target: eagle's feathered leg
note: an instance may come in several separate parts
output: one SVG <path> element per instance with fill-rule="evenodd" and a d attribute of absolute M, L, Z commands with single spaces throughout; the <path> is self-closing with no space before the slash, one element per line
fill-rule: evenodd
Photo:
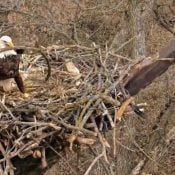
<path fill-rule="evenodd" d="M 13 80 L 11 77 L 10 79 L 2 80 L 0 80 L 0 86 L 2 87 L 3 91 L 7 92 L 12 90 L 13 88 L 13 84 L 12 86 L 13 82 Z"/>
<path fill-rule="evenodd" d="M 20 74 L 18 74 L 14 79 L 19 89 L 22 93 L 25 93 L 25 89 L 24 85 L 23 80 Z"/>
<path fill-rule="evenodd" d="M 4 91 L 2 98 L 1 99 L 1 103 L 4 104 L 5 104 L 6 96 L 5 92 Z"/>

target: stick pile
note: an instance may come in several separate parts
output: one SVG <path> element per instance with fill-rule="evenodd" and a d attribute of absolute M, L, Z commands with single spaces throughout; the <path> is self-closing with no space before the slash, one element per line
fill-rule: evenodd
<path fill-rule="evenodd" d="M 133 61 L 125 57 L 111 53 L 107 48 L 103 50 L 96 46 L 90 48 L 78 45 L 60 46 L 55 45 L 47 48 L 41 48 L 49 61 L 49 65 L 51 68 L 51 74 L 49 80 L 45 81 L 44 77 L 48 67 L 43 58 L 43 54 L 29 54 L 23 55 L 21 69 L 25 82 L 26 87 L 29 97 L 25 99 L 15 88 L 12 93 L 1 94 L 2 98 L 0 102 L 1 109 L 0 122 L 0 174 L 15 174 L 20 168 L 16 163 L 16 159 L 21 159 L 25 160 L 29 157 L 39 160 L 42 169 L 46 168 L 48 163 L 47 156 L 49 148 L 56 152 L 65 148 L 64 147 L 69 146 L 70 150 L 74 150 L 74 144 L 81 144 L 92 145 L 97 142 L 100 142 L 102 149 L 102 153 L 100 153 L 84 174 L 88 174 L 95 162 L 102 157 L 108 162 L 106 150 L 110 146 L 103 134 L 104 131 L 114 129 L 113 139 L 115 144 L 115 126 L 116 122 L 121 120 L 125 111 L 131 109 L 135 110 L 139 108 L 133 101 L 132 92 L 138 92 L 147 85 L 151 83 L 153 79 L 163 73 L 159 68 L 152 73 L 156 74 L 151 79 L 147 79 L 147 75 L 153 70 L 156 60 L 146 61 Z M 137 86 L 142 74 L 145 81 L 142 82 L 144 86 Z M 120 59 L 127 61 L 127 65 L 120 64 Z M 138 88 L 133 90 L 133 87 Z M 139 65 L 141 69 L 138 69 Z"/>

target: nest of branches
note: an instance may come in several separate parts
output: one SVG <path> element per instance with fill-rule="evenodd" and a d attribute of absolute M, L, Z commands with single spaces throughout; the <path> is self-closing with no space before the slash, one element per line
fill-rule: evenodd
<path fill-rule="evenodd" d="M 120 76 L 120 71 L 123 70 L 123 66 L 119 66 L 118 56 L 107 53 L 107 51 L 103 51 L 99 48 L 91 48 L 74 45 L 72 46 L 53 46 L 43 49 L 47 50 L 47 56 L 51 69 L 51 75 L 48 81 L 45 81 L 45 76 L 48 66 L 43 58 L 42 54 L 27 54 L 23 55 L 21 67 L 21 71 L 29 97 L 25 98 L 15 89 L 10 93 L 2 94 L 1 107 L 2 110 L 0 123 L 1 129 L 0 137 L 1 167 L 0 165 L 1 172 L 13 174 L 16 168 L 14 166 L 16 158 L 24 159 L 30 156 L 41 161 L 41 168 L 46 168 L 47 165 L 46 150 L 50 147 L 56 151 L 68 145 L 72 151 L 74 148 L 74 144 L 84 144 L 91 145 L 95 143 L 98 139 L 102 145 L 103 149 L 103 155 L 107 159 L 105 151 L 108 146 L 102 133 L 102 131 L 110 129 L 115 127 L 115 115 L 117 110 L 121 104 L 116 97 L 120 90 L 115 87 L 119 86 L 118 80 Z"/>
<path fill-rule="evenodd" d="M 149 84 L 155 78 L 165 71 L 174 61 L 167 59 L 158 60 L 149 58 L 145 60 L 133 61 L 122 56 L 111 53 L 107 48 L 103 50 L 95 45 L 94 47 L 87 47 L 78 45 L 60 46 L 55 45 L 47 48 L 34 49 L 41 52 L 38 54 L 34 54 L 30 53 L 23 55 L 21 69 L 29 97 L 25 98 L 15 89 L 10 93 L 2 94 L 2 98 L 0 104 L 1 108 L 0 131 L 0 174 L 22 174 L 22 170 L 21 161 L 26 163 L 25 172 L 27 167 L 37 166 L 40 170 L 44 169 L 52 162 L 49 158 L 50 152 L 56 155 L 58 151 L 63 151 L 65 147 L 69 147 L 71 151 L 74 150 L 74 146 L 78 144 L 92 145 L 99 142 L 102 148 L 101 154 L 96 157 L 85 173 L 87 175 L 96 161 L 102 157 L 108 162 L 106 151 L 110 146 L 104 135 L 104 131 L 113 130 L 114 150 L 115 148 L 115 126 L 116 122 L 120 121 L 123 115 L 127 110 L 134 111 L 141 115 L 142 113 L 139 106 L 134 103 L 132 96 L 136 94 L 143 88 Z M 48 66 L 51 73 L 49 79 L 45 81 L 45 76 Z M 125 65 L 120 64 L 120 59 L 124 59 L 129 64 Z M 47 59 L 47 65 L 43 58 Z M 147 76 L 152 73 L 153 76 Z M 141 81 L 141 84 L 137 83 Z"/>

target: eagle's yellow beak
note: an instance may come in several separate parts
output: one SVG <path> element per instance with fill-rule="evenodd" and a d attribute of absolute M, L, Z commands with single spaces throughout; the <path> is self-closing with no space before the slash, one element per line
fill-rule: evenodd
<path fill-rule="evenodd" d="M 14 42 L 7 42 L 7 44 L 6 42 L 7 46 L 10 46 L 8 47 L 14 48 L 15 47 L 13 43 Z"/>

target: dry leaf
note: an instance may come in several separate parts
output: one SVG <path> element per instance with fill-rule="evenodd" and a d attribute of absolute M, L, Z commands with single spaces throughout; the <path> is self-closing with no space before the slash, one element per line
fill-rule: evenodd
<path fill-rule="evenodd" d="M 66 65 L 67 71 L 74 75 L 79 75 L 80 73 L 79 69 L 76 67 L 72 61 L 66 61 Z"/>

